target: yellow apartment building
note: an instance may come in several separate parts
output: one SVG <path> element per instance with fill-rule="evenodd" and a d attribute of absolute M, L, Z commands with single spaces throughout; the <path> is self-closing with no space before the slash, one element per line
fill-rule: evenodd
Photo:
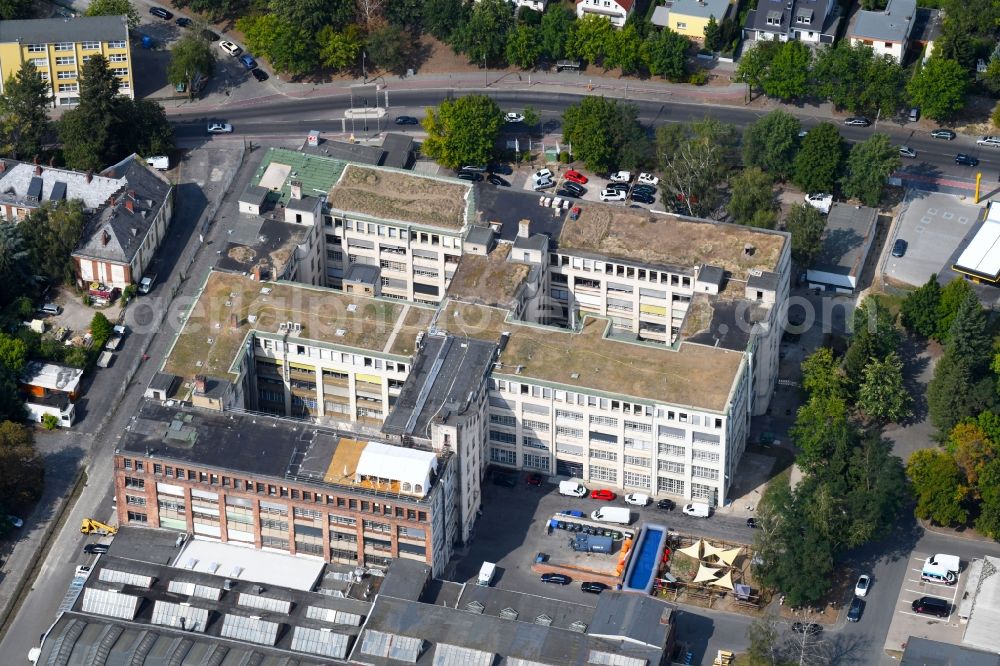
<path fill-rule="evenodd" d="M 0 93 L 8 79 L 16 74 L 25 62 L 32 61 L 50 87 L 53 107 L 73 106 L 79 103 L 79 81 L 81 68 L 85 62 L 95 55 L 103 55 L 120 81 L 120 94 L 134 99 L 133 75 L 128 26 L 125 16 L 100 16 L 96 17 L 58 18 L 0 21 Z"/>

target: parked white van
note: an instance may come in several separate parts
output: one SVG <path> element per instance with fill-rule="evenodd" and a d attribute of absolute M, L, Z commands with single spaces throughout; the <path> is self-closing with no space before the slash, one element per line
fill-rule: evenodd
<path fill-rule="evenodd" d="M 578 497 L 583 497 L 588 493 L 587 489 L 581 482 L 570 480 L 568 481 L 560 481 L 559 488 L 559 493 L 563 495 Z"/>
<path fill-rule="evenodd" d="M 942 554 L 935 554 L 928 558 L 925 562 L 921 575 L 922 580 L 952 585 L 956 583 L 961 569 L 961 562 L 958 556 Z"/>

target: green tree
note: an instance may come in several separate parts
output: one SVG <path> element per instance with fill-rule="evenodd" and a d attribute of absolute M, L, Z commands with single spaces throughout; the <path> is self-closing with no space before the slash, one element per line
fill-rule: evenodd
<path fill-rule="evenodd" d="M 995 385 L 992 379 L 975 376 L 967 364 L 946 353 L 937 363 L 932 380 L 928 383 L 927 396 L 928 411 L 932 423 L 941 432 L 947 432 L 958 422 L 991 405 L 995 391 Z"/>
<path fill-rule="evenodd" d="M 937 313 L 941 296 L 941 289 L 937 279 L 937 274 L 932 274 L 925 284 L 907 295 L 901 305 L 901 323 L 907 331 L 928 338 L 934 337 L 937 329 L 938 317 Z"/>
<path fill-rule="evenodd" d="M 785 221 L 785 228 L 791 235 L 791 250 L 793 259 L 802 267 L 809 267 L 822 248 L 822 235 L 825 229 L 825 219 L 818 210 L 805 204 L 794 204 L 790 209 Z"/>
<path fill-rule="evenodd" d="M 572 145 L 574 155 L 583 162 L 588 170 L 606 173 L 619 166 L 630 168 L 638 165 L 631 161 L 639 154 L 635 152 L 635 144 L 646 142 L 645 133 L 639 123 L 637 107 L 601 97 L 587 97 L 568 107 L 563 115 L 563 136 Z"/>
<path fill-rule="evenodd" d="M 23 230 L 24 240 L 30 254 L 33 268 L 37 274 L 42 275 L 54 282 L 73 283 L 75 273 L 71 255 L 80 239 L 85 222 L 85 216 L 82 201 L 75 199 L 68 201 L 46 201 L 39 207 L 32 210 L 24 221 Z"/>
<path fill-rule="evenodd" d="M 937 329 L 934 335 L 935 339 L 941 342 L 946 342 L 950 333 L 951 328 L 960 305 L 969 295 L 974 293 L 968 282 L 962 278 L 956 278 L 944 286 L 941 291 L 936 314 L 937 318 Z"/>
<path fill-rule="evenodd" d="M 839 449 L 849 448 L 857 433 L 847 417 L 848 408 L 842 397 L 816 395 L 812 397 L 798 410 L 795 423 L 788 432 L 800 451 L 798 462 L 806 471 L 813 472 L 820 467 L 828 464 L 834 452 Z"/>
<path fill-rule="evenodd" d="M 38 500 L 43 490 L 44 472 L 42 461 L 35 448 L 31 430 L 11 421 L 0 422 L 0 468 L 4 469 L 4 474 L 0 475 L 0 506 L 21 507 Z"/>
<path fill-rule="evenodd" d="M 779 109 L 771 112 L 747 126 L 743 134 L 742 151 L 744 165 L 760 167 L 782 181 L 791 175 L 794 158 L 799 146 L 800 120 L 788 113 Z"/>
<path fill-rule="evenodd" d="M 750 225 L 758 211 L 772 211 L 775 206 L 772 177 L 755 166 L 736 172 L 730 179 L 731 198 L 727 206 L 728 211 L 737 224 Z"/>
<path fill-rule="evenodd" d="M 506 0 L 481 0 L 473 5 L 469 20 L 465 27 L 464 50 L 472 63 L 500 64 L 505 56 L 508 34 L 514 25 L 514 18 L 510 3 Z"/>
<path fill-rule="evenodd" d="M 0 365 L 6 369 L 15 376 L 20 376 L 28 360 L 29 351 L 27 345 L 23 340 L 0 333 Z"/>
<path fill-rule="evenodd" d="M 839 175 L 844 149 L 844 144 L 837 128 L 829 122 L 823 122 L 811 130 L 804 138 L 800 149 L 793 162 L 793 180 L 800 188 L 809 193 L 832 192 Z"/>
<path fill-rule="evenodd" d="M 542 15 L 539 33 L 541 52 L 552 60 L 563 58 L 567 51 L 567 44 L 576 22 L 576 14 L 563 4 L 550 5 Z"/>
<path fill-rule="evenodd" d="M 6 20 L 31 18 L 32 3 L 28 0 L 3 0 L 0 3 L 0 20 Z"/>
<path fill-rule="evenodd" d="M 913 104 L 920 107 L 924 116 L 940 121 L 952 119 L 957 112 L 964 108 L 966 101 L 966 94 L 969 84 L 969 76 L 967 70 L 957 61 L 935 55 L 928 59 L 913 76 L 907 86 L 907 93 Z"/>
<path fill-rule="evenodd" d="M 517 26 L 510 32 L 506 46 L 506 57 L 508 62 L 523 69 L 533 68 L 540 55 L 542 47 L 539 36 L 539 29 L 530 25 L 522 24 Z"/>
<path fill-rule="evenodd" d="M 961 473 L 953 458 L 945 452 L 938 449 L 919 449 L 912 454 L 907 466 L 907 473 L 911 481 L 917 501 L 915 512 L 919 518 L 929 519 L 941 525 L 965 525 L 968 520 L 968 511 L 965 502 Z"/>
<path fill-rule="evenodd" d="M 319 57 L 322 64 L 337 71 L 351 70 L 357 66 L 364 42 L 364 34 L 362 29 L 355 24 L 351 24 L 341 31 L 337 31 L 331 26 L 325 26 L 319 33 L 317 39 L 319 46 Z"/>
<path fill-rule="evenodd" d="M 642 62 L 641 53 L 643 41 L 634 24 L 630 22 L 620 29 L 614 32 L 609 42 L 605 62 L 606 67 L 619 67 L 624 75 L 636 72 Z"/>
<path fill-rule="evenodd" d="M 569 55 L 575 56 L 596 64 L 601 63 L 607 54 L 614 36 L 614 28 L 608 18 L 596 14 L 588 13 L 583 18 L 576 21 L 572 32 L 566 46 L 566 50 Z"/>
<path fill-rule="evenodd" d="M 709 118 L 683 125 L 662 125 L 656 129 L 655 144 L 656 157 L 662 172 L 661 184 L 664 190 L 669 193 L 686 208 L 688 214 L 693 216 L 714 211 L 719 199 L 719 183 L 726 179 L 736 151 L 736 135 L 734 126 Z"/>
<path fill-rule="evenodd" d="M 194 92 L 192 83 L 198 72 L 206 76 L 211 76 L 214 70 L 215 59 L 208 42 L 199 35 L 188 33 L 173 45 L 170 52 L 170 61 L 167 68 L 167 78 L 169 83 L 176 85 L 183 83 L 187 88 L 189 95 L 193 98 Z"/>
<path fill-rule="evenodd" d="M 418 32 L 422 26 L 423 16 L 424 0 L 396 0 L 385 5 L 385 18 L 393 25 L 402 28 L 408 28 L 416 32 Z"/>
<path fill-rule="evenodd" d="M 85 15 L 90 17 L 101 16 L 125 16 L 130 30 L 134 30 L 138 28 L 140 21 L 139 13 L 133 4 L 128 0 L 92 0 L 86 8 Z"/>
<path fill-rule="evenodd" d="M 743 54 L 739 61 L 733 79 L 737 82 L 747 83 L 747 93 L 746 97 L 748 102 L 752 100 L 754 89 L 762 89 L 772 63 L 779 47 L 778 41 L 758 40 L 747 50 Z"/>
<path fill-rule="evenodd" d="M 980 475 L 980 499 L 979 514 L 975 521 L 975 527 L 981 534 L 1000 542 L 1000 459 L 994 459 L 985 466 Z"/>
<path fill-rule="evenodd" d="M 25 61 L 16 74 L 8 78 L 4 86 L 3 94 L 0 98 L 0 131 L 2 131 L 2 148 L 4 153 L 9 154 L 16 159 L 22 159 L 40 154 L 51 126 L 48 113 L 51 103 L 50 86 L 44 80 L 31 61 Z"/>
<path fill-rule="evenodd" d="M 5 277 L 0 282 L 0 306 L 5 306 L 21 296 L 25 288 L 34 283 L 34 272 L 30 262 L 30 253 L 24 242 L 20 225 L 15 225 L 3 223 L 0 227 L 0 273 Z"/>
<path fill-rule="evenodd" d="M 863 370 L 863 378 L 858 391 L 858 405 L 870 418 L 880 421 L 896 422 L 909 415 L 910 396 L 903 383 L 903 364 L 894 351 L 881 360 L 877 358 L 871 359 Z"/>
<path fill-rule="evenodd" d="M 496 138 L 503 123 L 503 114 L 495 101 L 484 95 L 469 95 L 455 99 L 444 100 L 438 110 L 429 107 L 422 126 L 429 135 L 423 145 L 423 153 L 449 168 L 456 168 L 464 164 L 486 164 L 493 155 Z"/>
<path fill-rule="evenodd" d="M 428 32 L 438 39 L 450 43 L 457 30 L 461 30 L 468 20 L 469 10 L 469 4 L 459 0 L 425 0 L 423 8 L 423 23 Z"/>
<path fill-rule="evenodd" d="M 722 30 L 714 15 L 711 15 L 703 31 L 705 48 L 711 51 L 720 51 L 723 47 L 723 39 Z"/>
<path fill-rule="evenodd" d="M 118 124 L 121 134 L 127 142 L 114 157 L 112 163 L 132 153 L 143 155 L 164 155 L 172 151 L 174 146 L 173 129 L 166 116 L 165 109 L 158 103 L 149 99 L 131 100 L 125 99 Z"/>
<path fill-rule="evenodd" d="M 781 657 L 781 642 L 774 616 L 767 615 L 758 617 L 747 629 L 747 636 L 749 643 L 746 655 L 739 657 L 739 666 L 795 666 L 796 662 L 786 660 Z"/>
<path fill-rule="evenodd" d="M 868 296 L 854 312 L 853 333 L 844 361 L 844 367 L 849 387 L 853 388 L 859 386 L 863 380 L 864 369 L 872 359 L 883 359 L 899 347 L 899 332 L 895 325 L 895 318 L 877 296 Z"/>
<path fill-rule="evenodd" d="M 119 95 L 119 81 L 110 70 L 106 59 L 100 55 L 95 55 L 82 65 L 80 84 L 80 102 L 77 107 L 64 113 L 59 123 L 59 134 L 63 145 L 64 157 L 69 167 L 79 170 L 97 170 L 115 161 L 114 157 L 120 152 L 122 137 L 116 132 L 123 104 Z"/>
<path fill-rule="evenodd" d="M 854 113 L 866 112 L 888 116 L 896 112 L 901 105 L 904 86 L 904 72 L 899 63 L 889 56 L 875 54 L 871 47 L 863 44 L 853 45 L 845 39 L 832 47 L 819 51 L 813 69 L 813 77 L 816 94 L 830 100 L 839 108 L 847 109 Z"/>
<path fill-rule="evenodd" d="M 362 13 L 355 0 L 267 0 L 267 15 L 272 15 L 280 19 L 276 24 L 283 29 L 294 28 L 294 32 L 300 32 L 308 37 L 308 44 L 314 45 L 314 37 L 325 25 L 331 25 L 336 29 L 342 29 L 355 19 L 356 14 Z"/>
<path fill-rule="evenodd" d="M 95 341 L 101 339 L 107 341 L 113 335 L 113 326 L 104 314 L 100 312 L 96 312 L 93 316 L 90 325 L 90 331 Z"/>
<path fill-rule="evenodd" d="M 682 35 L 667 28 L 657 31 L 652 31 L 641 46 L 641 57 L 647 68 L 652 75 L 675 81 L 683 80 L 685 76 L 686 53 L 690 46 L 690 41 Z"/>
<path fill-rule="evenodd" d="M 975 292 L 969 292 L 959 304 L 945 345 L 945 352 L 963 360 L 976 373 L 985 372 L 992 357 L 992 345 L 990 331 L 985 312 Z"/>
<path fill-rule="evenodd" d="M 878 205 L 881 198 L 882 191 L 888 178 L 900 165 L 900 158 L 897 147 L 893 145 L 886 134 L 874 134 L 864 141 L 856 144 L 851 148 L 847 161 L 847 172 L 843 180 L 843 189 L 846 197 L 860 199 L 865 205 L 874 207 Z"/>
<path fill-rule="evenodd" d="M 801 364 L 803 388 L 810 397 L 833 398 L 847 398 L 845 381 L 838 361 L 834 358 L 832 349 L 828 347 L 820 347 L 806 358 Z"/>
<path fill-rule="evenodd" d="M 400 73 L 404 71 L 410 48 L 410 36 L 406 31 L 390 24 L 384 24 L 370 32 L 366 42 L 368 58 L 379 66 L 382 70 Z"/>
<path fill-rule="evenodd" d="M 786 102 L 803 98 L 807 95 L 809 86 L 809 74 L 812 56 L 812 51 L 799 40 L 790 40 L 781 44 L 772 59 L 762 82 L 763 91 L 769 96 Z"/>
<path fill-rule="evenodd" d="M 300 76 L 316 68 L 319 64 L 319 48 L 315 36 L 322 26 L 316 26 L 316 32 L 310 32 L 307 26 L 314 23 L 300 24 L 287 17 L 286 12 L 276 12 L 237 19 L 237 27 L 244 35 L 245 41 L 250 50 L 267 58 L 277 70 L 291 74 L 293 77 Z"/>

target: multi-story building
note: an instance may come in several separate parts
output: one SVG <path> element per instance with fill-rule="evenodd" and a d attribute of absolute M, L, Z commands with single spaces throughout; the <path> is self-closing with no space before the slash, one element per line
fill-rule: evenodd
<path fill-rule="evenodd" d="M 623 28 L 634 8 L 634 0 L 578 0 L 576 4 L 577 17 L 581 19 L 588 15 L 594 15 L 606 18 L 617 28 Z"/>
<path fill-rule="evenodd" d="M 231 411 L 226 413 L 146 400 L 128 426 L 114 454 L 118 522 L 177 530 L 201 538 L 354 565 L 385 568 L 392 558 L 416 559 L 440 573 L 450 557 L 457 532 L 454 494 L 458 491 L 453 452 L 396 446 L 367 436 L 320 427 L 308 422 Z"/>
<path fill-rule="evenodd" d="M 134 82 L 127 16 L 97 16 L 89 17 L 37 19 L 0 21 L 0 87 L 18 73 L 24 63 L 31 62 L 49 86 L 53 106 L 72 106 L 79 103 L 80 72 L 83 64 L 93 56 L 101 55 L 108 61 L 109 67 L 118 80 L 121 94 L 130 98 L 134 98 Z"/>
<path fill-rule="evenodd" d="M 840 9 L 838 3 L 833 0 L 760 0 L 755 9 L 748 12 L 743 31 L 744 39 L 755 40 L 801 41 L 811 44 L 833 44 L 837 36 L 840 19 Z"/>
<path fill-rule="evenodd" d="M 883 11 L 861 9 L 856 12 L 846 34 L 852 45 L 864 44 L 871 47 L 876 55 L 888 55 L 901 64 L 905 57 L 914 27 L 917 23 L 917 4 L 915 0 L 890 0 Z"/>

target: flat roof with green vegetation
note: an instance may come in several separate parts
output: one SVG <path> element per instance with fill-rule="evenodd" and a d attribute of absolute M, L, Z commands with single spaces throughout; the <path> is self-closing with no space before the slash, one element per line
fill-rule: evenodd
<path fill-rule="evenodd" d="M 213 271 L 209 275 L 199 295 L 184 319 L 183 325 L 164 363 L 163 371 L 191 381 L 196 374 L 231 380 L 235 379 L 230 370 L 248 334 L 252 331 L 271 337 L 284 335 L 279 326 L 290 322 L 294 325 L 288 338 L 400 356 L 412 356 L 417 334 L 425 330 L 435 310 L 427 306 L 350 295 L 329 289 L 284 282 L 259 282 L 238 274 Z"/>
<path fill-rule="evenodd" d="M 290 198 L 290 182 L 294 180 L 302 183 L 302 192 L 304 196 L 324 196 L 343 173 L 346 163 L 337 159 L 304 153 L 299 151 L 273 147 L 267 149 L 251 181 L 253 185 L 260 185 L 273 192 L 272 197 L 276 194 L 280 203 L 286 204 Z"/>
<path fill-rule="evenodd" d="M 579 220 L 568 220 L 563 224 L 558 243 L 560 249 L 585 251 L 593 254 L 635 262 L 687 269 L 703 264 L 716 265 L 742 278 L 750 269 L 776 270 L 787 236 L 783 233 L 736 225 L 686 219 L 670 215 L 658 215 L 606 205 L 591 204 L 583 206 Z"/>
<path fill-rule="evenodd" d="M 510 332 L 510 337 L 499 358 L 499 364 L 494 373 L 613 394 L 716 411 L 723 411 L 744 360 L 742 352 L 683 342 L 675 349 L 651 343 L 636 343 L 610 339 L 606 335 L 609 322 L 603 318 L 587 316 L 580 332 L 507 321 L 508 311 L 449 300 L 444 305 L 436 324 L 450 333 L 479 339 L 499 341 L 502 332 Z"/>
<path fill-rule="evenodd" d="M 471 186 L 460 181 L 451 181 L 436 177 L 415 175 L 398 170 L 352 165 L 347 166 L 339 180 L 329 191 L 328 205 L 331 209 L 358 214 L 374 219 L 431 226 L 452 230 L 460 230 L 474 217 L 470 212 L 470 204 L 474 203 Z"/>
<path fill-rule="evenodd" d="M 467 254 L 463 255 L 448 290 L 449 295 L 459 300 L 503 307 L 512 307 L 519 289 L 530 272 L 530 268 L 527 264 L 507 262 L 512 245 L 500 244 L 487 255 Z"/>

